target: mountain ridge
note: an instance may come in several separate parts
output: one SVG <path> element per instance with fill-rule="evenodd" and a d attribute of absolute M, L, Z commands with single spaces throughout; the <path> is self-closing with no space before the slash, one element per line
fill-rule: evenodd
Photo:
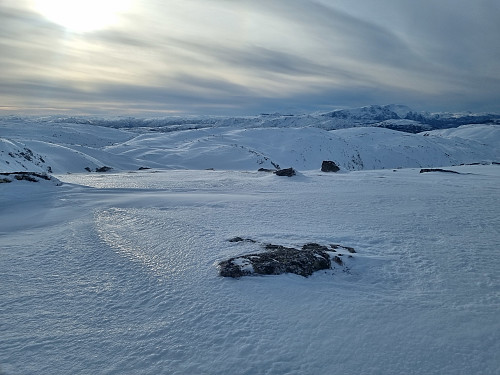
<path fill-rule="evenodd" d="M 500 114 L 494 113 L 462 113 L 415 111 L 406 105 L 396 104 L 372 105 L 361 107 L 345 109 L 338 109 L 331 111 L 300 114 L 263 113 L 255 116 L 175 116 L 146 118 L 122 117 L 60 116 L 29 117 L 15 116 L 4 117 L 3 120 L 16 121 L 26 121 L 42 123 L 62 123 L 98 126 L 139 130 L 144 129 L 166 132 L 182 130 L 218 127 L 248 128 L 267 127 L 302 127 L 309 126 L 329 130 L 367 126 L 380 127 L 412 133 L 416 133 L 429 130 L 451 128 L 471 124 L 500 124 Z"/>

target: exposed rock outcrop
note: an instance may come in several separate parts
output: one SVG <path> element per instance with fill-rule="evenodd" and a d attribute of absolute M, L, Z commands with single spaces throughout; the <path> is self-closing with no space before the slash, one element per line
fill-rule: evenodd
<path fill-rule="evenodd" d="M 21 181 L 38 182 L 42 180 L 50 181 L 54 182 L 57 186 L 62 185 L 62 182 L 55 178 L 45 173 L 39 172 L 28 172 L 23 171 L 19 172 L 4 172 L 0 173 L 0 183 L 10 183 L 14 181 Z"/>
<path fill-rule="evenodd" d="M 322 162 L 321 171 L 324 172 L 338 172 L 340 169 L 335 162 L 328 160 L 326 160 Z"/>
<path fill-rule="evenodd" d="M 292 168 L 287 168 L 283 169 L 280 169 L 274 172 L 277 176 L 284 176 L 291 177 L 295 175 L 296 175 L 296 171 Z"/>
<path fill-rule="evenodd" d="M 112 167 L 107 166 L 103 166 L 101 167 L 95 168 L 95 172 L 102 173 L 107 172 L 113 169 Z M 85 167 L 84 169 L 88 172 L 92 172 L 93 170 L 89 167 Z"/>
<path fill-rule="evenodd" d="M 302 276 L 307 277 L 318 271 L 332 268 L 333 263 L 339 266 L 344 266 L 344 261 L 341 259 L 344 254 L 342 250 L 346 250 L 350 253 L 356 253 L 353 248 L 336 245 L 331 245 L 327 246 L 314 243 L 306 243 L 299 249 L 280 245 L 268 244 L 263 245 L 266 251 L 234 257 L 218 263 L 220 276 L 238 278 L 243 276 L 258 275 L 277 275 L 285 273 L 293 273 Z M 256 241 L 239 237 L 235 237 L 229 240 L 231 242 L 249 242 L 256 243 Z"/>
<path fill-rule="evenodd" d="M 112 168 L 107 166 L 101 166 L 103 167 L 96 168 L 96 170 L 94 171 L 101 173 L 107 172 L 111 170 L 112 170 Z"/>

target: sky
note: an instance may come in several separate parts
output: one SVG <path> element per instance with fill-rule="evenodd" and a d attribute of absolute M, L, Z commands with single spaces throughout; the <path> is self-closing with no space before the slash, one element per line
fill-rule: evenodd
<path fill-rule="evenodd" d="M 500 111 L 500 0 L 315 0 L 0 0 L 0 113 L 39 114 L 49 113 L 76 114 L 178 115 L 185 114 L 251 115 L 266 112 L 301 113 L 377 104 L 405 104 L 417 110 L 442 111 Z"/>

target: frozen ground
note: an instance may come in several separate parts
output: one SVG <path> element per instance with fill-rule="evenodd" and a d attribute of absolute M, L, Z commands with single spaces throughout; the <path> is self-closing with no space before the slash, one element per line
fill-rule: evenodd
<path fill-rule="evenodd" d="M 500 349 L 500 165 L 477 165 L 451 168 L 463 174 L 418 173 L 420 169 L 378 170 L 328 174 L 308 170 L 290 179 L 265 173 L 234 171 L 150 171 L 131 173 L 58 175 L 65 185 L 19 181 L 0 185 L 0 374 L 41 374 L 500 374 Z M 236 235 L 284 245 L 299 245 L 306 242 L 337 243 L 356 248 L 350 273 L 319 272 L 308 278 L 292 275 L 228 279 L 217 276 L 216 261 L 256 250 L 255 244 L 226 242 Z"/>

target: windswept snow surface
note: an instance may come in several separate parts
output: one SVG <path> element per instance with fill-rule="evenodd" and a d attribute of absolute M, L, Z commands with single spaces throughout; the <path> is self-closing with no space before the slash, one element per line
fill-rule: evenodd
<path fill-rule="evenodd" d="M 500 165 L 479 165 L 448 168 L 462 173 L 419 173 L 419 169 L 357 171 L 333 175 L 308 170 L 290 178 L 264 173 L 237 171 L 156 170 L 128 173 L 58 175 L 64 186 L 23 181 L 0 185 L 0 372 L 8 374 L 447 374 L 498 374 L 500 370 L 500 252 Z M 218 277 L 216 263 L 233 256 L 256 251 L 258 244 L 227 242 L 236 235 L 266 243 L 299 246 L 307 242 L 336 243 L 356 248 L 349 273 L 319 272 L 308 278 L 292 275 L 250 277 L 237 280 Z"/>

